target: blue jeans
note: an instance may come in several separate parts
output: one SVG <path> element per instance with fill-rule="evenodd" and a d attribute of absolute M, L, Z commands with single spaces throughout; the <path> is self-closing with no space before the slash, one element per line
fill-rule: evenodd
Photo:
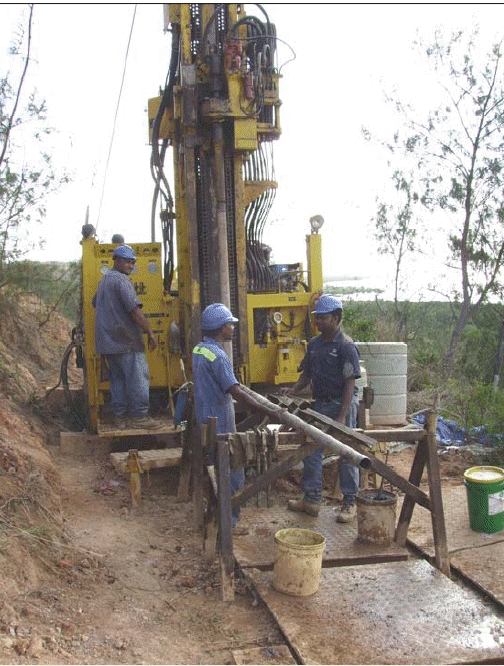
<path fill-rule="evenodd" d="M 302 487 L 305 500 L 312 503 L 320 503 L 322 498 L 322 465 L 324 448 L 320 448 L 304 458 L 304 465 L 302 479 Z M 359 490 L 359 468 L 347 461 L 344 457 L 340 457 L 339 464 L 339 479 L 344 504 L 351 504 L 355 502 L 355 498 Z M 333 419 L 338 417 L 341 407 L 341 402 L 337 400 L 329 401 L 315 400 L 312 409 Z M 356 427 L 358 404 L 357 398 L 353 397 L 346 417 L 345 426 L 352 428 Z"/>
<path fill-rule="evenodd" d="M 105 355 L 108 363 L 110 388 L 113 414 L 117 416 L 124 416 L 128 415 L 132 417 L 144 416 L 148 414 L 149 406 L 149 371 L 144 352 L 129 352 L 121 354 L 109 354 Z"/>

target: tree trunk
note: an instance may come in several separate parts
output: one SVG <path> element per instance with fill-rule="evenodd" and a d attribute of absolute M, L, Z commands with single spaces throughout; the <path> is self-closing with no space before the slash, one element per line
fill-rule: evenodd
<path fill-rule="evenodd" d="M 475 312 L 478 308 L 466 302 L 462 304 L 462 308 L 454 327 L 452 333 L 449 346 L 443 358 L 443 378 L 447 379 L 451 376 L 453 362 L 455 354 L 460 338 L 465 327 Z"/>

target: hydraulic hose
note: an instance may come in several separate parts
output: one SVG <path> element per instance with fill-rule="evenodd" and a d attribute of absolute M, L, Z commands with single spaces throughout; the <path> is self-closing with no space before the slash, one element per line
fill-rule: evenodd
<path fill-rule="evenodd" d="M 63 355 L 60 367 L 60 380 L 57 386 L 50 390 L 53 390 L 62 383 L 66 402 L 73 415 L 76 419 L 78 424 L 82 429 L 86 428 L 85 420 L 80 412 L 76 408 L 72 399 L 69 387 L 68 378 L 68 362 L 73 349 L 79 346 L 76 342 L 72 341 L 67 347 Z"/>

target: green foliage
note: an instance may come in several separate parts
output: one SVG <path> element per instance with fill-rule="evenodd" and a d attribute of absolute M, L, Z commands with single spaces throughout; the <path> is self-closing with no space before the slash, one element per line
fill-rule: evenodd
<path fill-rule="evenodd" d="M 396 335 L 398 331 L 395 315 L 395 302 L 369 301 L 345 301 L 343 328 L 355 341 L 404 342 L 408 345 L 408 390 L 417 392 L 436 390 L 446 384 L 443 375 L 443 359 L 450 342 L 451 328 L 459 313 L 460 304 L 450 304 L 442 302 L 401 303 L 403 318 L 400 337 Z M 492 385 L 494 365 L 498 348 L 501 319 L 500 309 L 491 304 L 483 305 L 463 334 L 459 352 L 454 360 L 453 376 L 455 381 L 464 384 L 478 383 Z"/>
<path fill-rule="evenodd" d="M 495 436 L 504 433 L 504 390 L 494 391 L 493 386 L 479 382 L 471 383 L 451 380 L 445 388 L 443 402 L 440 413 L 447 418 L 455 421 L 465 429 L 467 433 L 471 434 L 471 429 L 483 426 L 489 441 L 501 446 L 500 438 Z M 478 436 L 482 434 L 479 430 Z"/>
<path fill-rule="evenodd" d="M 80 293 L 81 262 L 36 262 L 25 260 L 17 262 L 10 262 L 5 269 L 6 279 L 11 287 L 37 296 L 46 306 L 41 312 L 39 326 L 43 325 L 53 311 L 57 310 L 71 321 L 77 321 Z M 5 304 L 0 299 L 0 313 L 4 310 Z"/>
<path fill-rule="evenodd" d="M 376 334 L 375 327 L 373 321 L 367 318 L 363 314 L 362 310 L 359 306 L 360 304 L 350 302 L 345 304 L 343 319 L 343 328 L 346 333 L 356 341 L 374 341 Z"/>
<path fill-rule="evenodd" d="M 47 196 L 68 181 L 68 174 L 57 175 L 52 166 L 52 159 L 46 149 L 46 139 L 53 131 L 46 123 L 46 104 L 35 92 L 25 95 L 23 82 L 30 62 L 31 36 L 33 6 L 30 4 L 26 30 L 21 30 L 18 42 L 11 50 L 11 55 L 19 56 L 24 64 L 17 80 L 13 82 L 11 72 L 0 76 L 0 286 L 7 284 L 5 269 L 9 262 L 18 260 L 43 240 L 37 237 L 34 226 L 45 218 Z M 22 47 L 25 53 L 20 53 Z"/>

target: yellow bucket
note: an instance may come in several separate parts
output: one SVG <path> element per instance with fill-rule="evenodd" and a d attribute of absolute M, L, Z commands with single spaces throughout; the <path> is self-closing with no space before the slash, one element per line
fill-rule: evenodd
<path fill-rule="evenodd" d="M 275 558 L 273 578 L 273 587 L 278 591 L 293 596 L 308 596 L 314 594 L 318 590 L 320 583 L 323 554 L 326 546 L 326 540 L 324 536 L 311 530 L 296 528 L 287 528 L 278 531 L 275 535 Z"/>

